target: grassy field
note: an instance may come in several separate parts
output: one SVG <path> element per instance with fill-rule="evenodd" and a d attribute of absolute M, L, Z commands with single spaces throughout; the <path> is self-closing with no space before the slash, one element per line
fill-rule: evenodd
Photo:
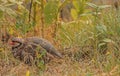
<path fill-rule="evenodd" d="M 84 11 L 92 10 L 92 13 L 82 14 L 79 19 L 74 20 L 69 22 L 64 22 L 60 21 L 58 25 L 58 28 L 56 33 L 56 37 L 54 39 L 53 36 L 54 24 L 47 26 L 44 27 L 44 38 L 48 40 L 62 53 L 63 57 L 62 59 L 61 59 L 54 57 L 46 64 L 45 65 L 41 64 L 40 68 L 36 67 L 35 65 L 29 66 L 18 60 L 14 58 L 10 50 L 10 46 L 7 43 L 3 44 L 0 40 L 0 76 L 120 76 L 120 25 L 120 10 L 116 10 L 115 8 L 106 8 L 102 10 L 99 10 L 98 8 L 94 8 L 92 9 L 88 9 Z M 0 27 L 1 30 L 4 30 L 6 28 L 10 31 L 8 32 L 14 36 L 25 37 L 37 36 L 41 36 L 41 31 L 40 33 L 41 27 L 38 26 L 42 23 L 39 22 L 35 24 L 37 25 L 33 28 L 31 27 L 25 34 L 26 30 L 22 29 L 23 28 L 19 29 L 15 28 L 13 19 L 13 24 L 11 18 L 7 17 L 9 20 L 8 20 L 11 24 L 3 23 Z M 4 21 L 4 18 L 2 18 L 1 21 Z M 20 19 L 24 19 L 24 17 L 22 18 Z"/>

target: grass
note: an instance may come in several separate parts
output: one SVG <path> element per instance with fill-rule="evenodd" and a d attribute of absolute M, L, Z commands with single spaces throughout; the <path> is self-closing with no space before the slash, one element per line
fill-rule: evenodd
<path fill-rule="evenodd" d="M 59 29 L 57 33 L 57 36 L 55 40 L 56 42 L 54 43 L 51 36 L 52 31 L 52 26 L 45 28 L 45 38 L 52 42 L 55 46 L 56 44 L 57 49 L 60 49 L 63 54 L 64 58 L 62 59 L 53 58 L 50 62 L 45 65 L 45 69 L 43 70 L 40 69 L 33 65 L 34 66 L 30 66 L 26 65 L 13 57 L 8 46 L 7 48 L 7 45 L 3 46 L 1 42 L 0 45 L 2 45 L 0 48 L 0 75 L 3 76 L 50 76 L 119 76 L 120 74 L 120 47 L 119 49 L 120 43 L 120 17 L 119 10 L 117 11 L 113 9 L 109 9 L 109 11 L 103 10 L 100 15 L 95 15 L 97 16 L 92 15 L 84 16 L 86 17 L 81 17 L 81 20 L 77 20 L 72 22 L 64 23 L 61 22 Z M 32 32 L 31 34 L 28 32 L 27 36 L 32 36 L 30 35 L 34 33 L 34 31 L 29 31 Z M 35 26 L 38 27 L 40 26 Z"/>

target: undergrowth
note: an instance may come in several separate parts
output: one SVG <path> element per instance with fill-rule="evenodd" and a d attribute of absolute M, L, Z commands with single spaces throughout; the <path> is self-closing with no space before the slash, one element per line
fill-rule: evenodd
<path fill-rule="evenodd" d="M 0 43 L 0 72 L 2 75 L 11 76 L 20 76 L 24 75 L 29 76 L 53 76 L 53 74 L 56 76 L 56 75 L 61 76 L 119 76 L 120 74 L 120 47 L 119 49 L 120 43 L 120 11 L 113 8 L 109 8 L 106 10 L 102 9 L 100 10 L 97 8 L 92 8 L 93 10 L 91 14 L 82 15 L 81 14 L 80 19 L 69 22 L 66 23 L 61 21 L 59 24 L 56 36 L 55 38 L 52 38 L 51 33 L 53 33 L 53 29 L 51 25 L 48 29 L 48 26 L 44 27 L 45 38 L 51 41 L 62 53 L 64 57 L 64 58 L 59 60 L 54 58 L 48 63 L 45 65 L 46 67 L 41 63 L 42 68 L 44 68 L 44 71 L 40 69 L 35 66 L 28 66 L 24 64 L 18 60 L 13 57 L 10 51 L 10 48 L 6 46 L 8 45 L 3 45 L 3 43 Z M 22 25 L 18 31 L 18 28 L 14 26 L 11 29 L 11 25 L 8 25 L 7 30 L 15 36 L 21 36 L 21 32 L 22 33 L 22 37 L 27 36 L 35 36 L 33 35 L 39 36 L 40 29 L 39 24 L 33 25 L 35 24 L 31 24 L 27 27 L 28 29 L 27 30 L 23 28 L 24 24 L 23 22 L 19 22 L 20 20 L 18 19 L 18 23 L 16 24 L 20 24 Z M 33 31 L 28 31 L 30 30 L 35 30 Z M 3 28 L 5 27 L 1 27 L 0 29 Z M 38 33 L 36 35 L 35 31 L 36 32 Z M 27 25 L 29 25 L 29 24 L 25 23 Z M 2 26 L 4 25 L 3 23 Z"/>

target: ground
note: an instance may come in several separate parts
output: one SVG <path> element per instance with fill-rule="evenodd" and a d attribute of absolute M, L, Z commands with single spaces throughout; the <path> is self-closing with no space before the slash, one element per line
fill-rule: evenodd
<path fill-rule="evenodd" d="M 103 72 L 103 71 L 99 66 L 99 68 L 94 65 L 93 61 L 85 60 L 84 60 L 80 62 L 75 61 L 71 61 L 71 59 L 70 59 L 66 57 L 67 58 L 61 59 L 53 58 L 50 62 L 45 65 L 45 69 L 43 71 L 37 67 L 35 66 L 29 66 L 23 63 L 22 62 L 16 65 L 8 63 L 10 64 L 8 66 L 6 62 L 4 65 L 4 62 L 0 64 L 0 74 L 1 74 L 0 76 L 26 76 L 24 75 L 29 76 L 115 76 L 113 75 L 118 76 L 118 74 L 114 71 L 117 70 L 118 66 L 114 67 L 113 70 L 112 70 L 109 72 Z"/>

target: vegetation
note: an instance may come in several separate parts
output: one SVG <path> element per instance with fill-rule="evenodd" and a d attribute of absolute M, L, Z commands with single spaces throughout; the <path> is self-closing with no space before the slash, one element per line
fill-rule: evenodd
<path fill-rule="evenodd" d="M 0 32 L 4 32 L 7 30 L 11 35 L 19 37 L 26 37 L 37 36 L 42 37 L 48 40 L 53 44 L 54 44 L 56 48 L 60 50 L 64 57 L 63 59 L 52 58 L 50 62 L 49 62 L 45 65 L 44 66 L 42 62 L 39 63 L 41 68 L 39 68 L 35 66 L 30 66 L 26 65 L 13 57 L 11 53 L 9 45 L 4 43 L 4 45 L 0 40 L 0 75 L 3 76 L 57 76 L 55 75 L 62 76 L 119 76 L 120 74 L 120 47 L 119 49 L 120 43 L 120 11 L 119 9 L 115 9 L 112 5 L 97 5 L 89 2 L 92 0 L 67 0 L 63 1 L 57 0 L 0 0 Z M 67 19 L 70 21 L 64 21 L 63 16 L 69 15 L 64 13 L 61 17 L 61 10 L 69 6 L 70 7 L 70 11 L 69 13 L 71 17 L 68 17 L 72 20 Z"/>

